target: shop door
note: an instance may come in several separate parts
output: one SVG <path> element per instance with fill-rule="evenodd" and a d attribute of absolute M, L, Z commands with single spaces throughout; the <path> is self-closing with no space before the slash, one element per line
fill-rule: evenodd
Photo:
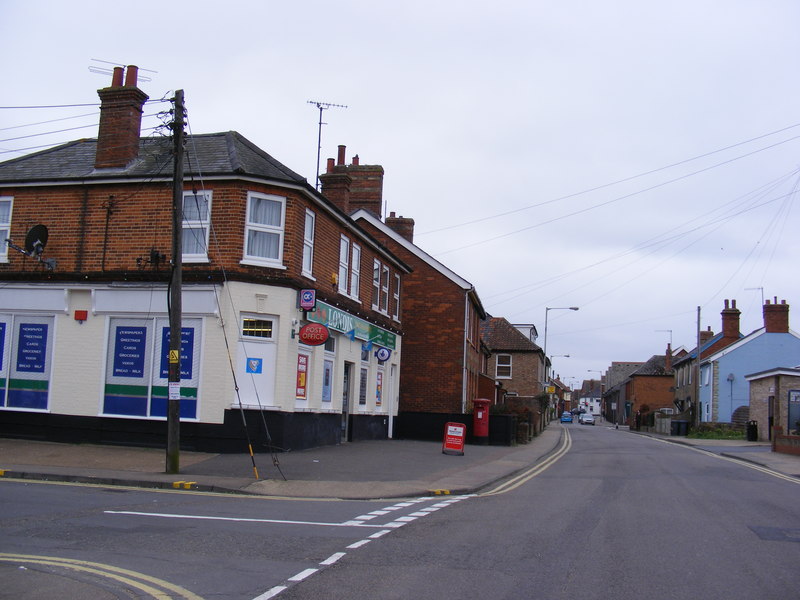
<path fill-rule="evenodd" d="M 351 384 L 353 368 L 353 363 L 344 362 L 343 383 L 342 409 L 341 418 L 341 428 L 342 442 L 349 441 L 349 407 L 351 395 Z"/>

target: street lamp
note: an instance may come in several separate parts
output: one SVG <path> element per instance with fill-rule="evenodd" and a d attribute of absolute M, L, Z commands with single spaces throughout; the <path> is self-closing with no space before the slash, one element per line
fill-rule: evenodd
<path fill-rule="evenodd" d="M 580 308 L 574 305 L 573 307 L 546 307 L 545 311 L 545 329 L 544 334 L 543 349 L 545 372 L 545 386 L 549 386 L 549 380 L 547 350 L 548 315 L 550 310 L 569 310 L 576 311 Z M 551 404 L 549 400 L 547 404 Z M 548 398 L 550 395 L 548 392 Z"/>
<path fill-rule="evenodd" d="M 547 368 L 547 342 L 548 322 L 549 310 L 567 310 L 578 311 L 579 307 L 574 306 L 572 307 L 546 307 L 545 324 L 543 347 L 543 351 L 545 364 L 545 380 L 547 381 L 548 377 Z"/>

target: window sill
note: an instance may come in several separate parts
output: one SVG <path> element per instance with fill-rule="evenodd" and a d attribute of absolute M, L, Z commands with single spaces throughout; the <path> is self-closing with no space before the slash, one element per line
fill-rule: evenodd
<path fill-rule="evenodd" d="M 252 266 L 268 268 L 281 270 L 285 270 L 288 268 L 282 264 L 278 262 L 258 261 L 254 259 L 244 259 L 240 261 L 240 265 L 245 265 Z"/>

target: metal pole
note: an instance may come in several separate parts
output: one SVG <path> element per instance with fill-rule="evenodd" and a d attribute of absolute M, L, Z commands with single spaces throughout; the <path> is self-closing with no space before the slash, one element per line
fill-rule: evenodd
<path fill-rule="evenodd" d="M 174 118 L 172 126 L 174 134 L 174 158 L 172 224 L 172 268 L 169 291 L 169 321 L 170 331 L 168 365 L 167 444 L 166 453 L 166 472 L 173 474 L 180 472 L 180 390 L 181 368 L 180 358 L 181 350 L 182 284 L 182 228 L 184 116 L 183 90 L 176 90 L 174 101 Z"/>

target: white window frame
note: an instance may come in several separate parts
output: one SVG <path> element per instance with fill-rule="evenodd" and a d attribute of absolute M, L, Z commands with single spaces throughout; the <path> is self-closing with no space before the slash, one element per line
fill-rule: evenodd
<path fill-rule="evenodd" d="M 305 214 L 303 251 L 302 274 L 308 278 L 313 279 L 313 265 L 314 251 L 315 231 L 316 215 L 311 211 L 306 209 Z"/>
<path fill-rule="evenodd" d="M 360 286 L 360 271 L 361 255 L 362 253 L 361 248 L 358 244 L 353 243 L 351 248 L 350 279 L 349 296 L 355 300 L 359 300 Z"/>
<path fill-rule="evenodd" d="M 0 243 L 3 243 L 0 247 L 0 262 L 5 263 L 9 262 L 8 253 L 8 249 L 9 247 L 5 240 L 10 239 L 10 231 L 13 207 L 13 196 L 0 196 L 0 203 L 8 203 L 8 216 L 7 221 L 0 221 Z"/>
<path fill-rule="evenodd" d="M 393 295 L 393 299 L 394 303 L 392 316 L 395 321 L 400 321 L 400 310 L 401 288 L 401 277 L 399 273 L 395 273 L 395 286 Z"/>
<path fill-rule="evenodd" d="M 375 259 L 374 258 L 373 263 L 372 292 L 372 307 L 375 311 L 379 310 L 380 294 L 380 284 L 381 264 L 379 260 Z"/>
<path fill-rule="evenodd" d="M 350 241 L 348 237 L 344 235 L 341 235 L 340 240 L 339 260 L 338 283 L 338 292 L 348 296 L 349 273 L 350 255 Z"/>
<path fill-rule="evenodd" d="M 513 376 L 513 356 L 510 354 L 496 354 L 495 377 L 497 379 L 511 379 Z M 508 369 L 508 375 L 500 375 L 500 371 L 501 367 Z M 507 363 L 501 363 L 501 358 L 508 359 Z"/>
<path fill-rule="evenodd" d="M 388 315 L 389 311 L 389 305 L 390 271 L 389 267 L 386 265 L 382 265 L 381 282 L 380 312 Z"/>
<path fill-rule="evenodd" d="M 208 254 L 212 191 L 183 191 L 182 215 L 183 219 L 182 228 L 183 235 L 182 250 L 182 261 L 188 263 L 208 261 Z M 186 240 L 187 235 L 202 239 L 201 252 L 186 252 L 187 245 Z M 187 219 L 187 200 L 190 205 L 198 203 L 200 213 L 205 207 L 205 218 L 200 214 L 199 218 Z M 199 230 L 202 234 L 195 233 Z"/>
<path fill-rule="evenodd" d="M 286 215 L 286 198 L 279 196 L 254 192 L 248 192 L 247 203 L 247 211 L 244 241 L 244 255 L 243 264 L 247 264 L 277 268 L 284 268 L 283 261 L 284 232 Z M 272 201 L 280 204 L 280 224 L 274 225 L 256 223 L 251 220 L 251 213 L 253 201 L 257 199 Z M 266 233 L 278 236 L 278 257 L 268 257 L 248 254 L 249 239 L 251 233 Z"/>

